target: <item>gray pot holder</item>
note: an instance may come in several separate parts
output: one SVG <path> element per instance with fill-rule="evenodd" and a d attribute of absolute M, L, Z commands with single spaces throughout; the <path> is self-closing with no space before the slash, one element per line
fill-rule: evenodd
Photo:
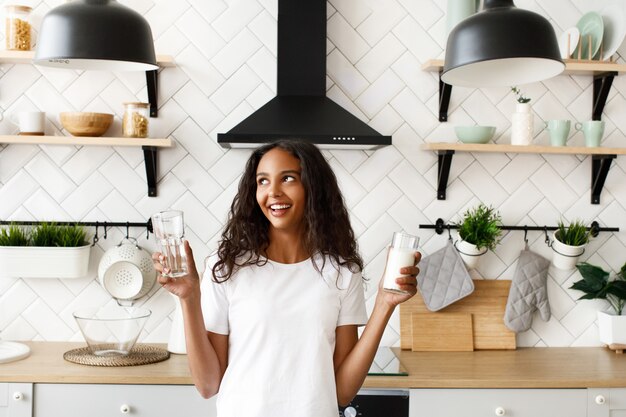
<path fill-rule="evenodd" d="M 527 330 L 531 327 L 534 311 L 539 310 L 541 318 L 545 321 L 549 320 L 551 315 L 547 291 L 547 278 L 550 261 L 543 257 L 531 251 L 527 247 L 521 252 L 511 285 L 504 318 L 505 325 L 511 330 L 515 332 L 522 332 Z"/>
<path fill-rule="evenodd" d="M 420 273 L 417 278 L 420 292 L 427 308 L 431 311 L 438 311 L 466 296 L 470 294 L 474 291 L 474 284 L 461 257 L 451 241 L 449 239 L 445 246 L 441 249 L 426 257 L 419 262 Z"/>

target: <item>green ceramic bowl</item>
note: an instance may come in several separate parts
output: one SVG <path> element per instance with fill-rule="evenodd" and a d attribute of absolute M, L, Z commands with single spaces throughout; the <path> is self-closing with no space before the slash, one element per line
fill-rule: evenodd
<path fill-rule="evenodd" d="M 490 141 L 494 135 L 496 128 L 493 126 L 456 126 L 455 130 L 457 137 L 461 142 L 466 143 L 478 143 L 482 144 Z"/>

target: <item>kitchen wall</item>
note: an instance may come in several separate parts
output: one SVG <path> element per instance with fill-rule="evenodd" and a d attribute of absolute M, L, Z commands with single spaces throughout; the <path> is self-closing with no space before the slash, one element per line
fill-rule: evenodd
<path fill-rule="evenodd" d="M 435 153 L 419 150 L 423 142 L 455 141 L 453 125 L 484 124 L 497 126 L 496 142 L 509 143 L 510 118 L 516 103 L 508 88 L 473 89 L 453 88 L 449 123 L 438 123 L 438 77 L 419 68 L 430 58 L 442 58 L 445 38 L 445 0 L 331 0 L 328 5 L 328 95 L 382 133 L 393 136 L 394 145 L 374 152 L 350 150 L 324 152 L 340 181 L 366 263 L 368 309 L 372 305 L 391 230 L 403 230 L 420 235 L 425 255 L 442 247 L 448 238 L 418 227 L 440 218 L 455 221 L 465 209 L 482 201 L 499 209 L 505 224 L 554 225 L 559 218 L 597 220 L 603 225 L 626 229 L 626 158 L 620 157 L 613 163 L 599 205 L 590 205 L 590 157 L 566 155 L 480 154 L 457 153 L 454 157 L 446 201 L 436 200 L 437 160 Z M 275 94 L 277 0 L 130 0 L 122 2 L 144 14 L 152 26 L 157 53 L 174 55 L 177 66 L 160 71 L 159 118 L 151 120 L 151 137 L 171 137 L 176 146 L 159 152 L 158 198 L 147 198 L 143 157 L 140 148 L 9 145 L 0 148 L 0 219 L 30 220 L 145 221 L 153 212 L 171 207 L 186 211 L 187 233 L 198 263 L 214 249 L 248 151 L 223 149 L 215 143 L 217 134 L 228 130 Z M 57 117 L 59 111 L 80 110 L 116 113 L 116 120 L 108 135 L 120 135 L 121 102 L 147 99 L 143 74 L 61 70 L 2 64 L 0 68 L 0 135 L 15 132 L 7 116 L 18 111 L 37 108 L 47 112 L 49 134 L 62 134 Z M 97 282 L 96 269 L 103 252 L 120 241 L 127 231 L 115 228 L 93 248 L 89 277 L 77 280 L 0 278 L 0 328 L 3 338 L 27 340 L 82 340 L 71 314 L 77 307 L 102 305 L 113 301 Z M 594 312 L 607 306 L 596 301 L 575 302 L 578 295 L 567 288 L 579 275 L 550 270 L 548 286 L 553 318 L 547 323 L 536 317 L 532 329 L 518 336 L 518 346 L 585 346 L 598 344 Z M 535 117 L 536 143 L 547 144 L 547 133 L 539 131 L 543 120 L 563 118 L 582 121 L 591 118 L 592 78 L 588 76 L 561 76 L 521 88 L 531 98 Z M 549 16 L 558 34 L 575 23 L 586 10 L 601 9 L 602 2 L 587 0 L 518 0 L 517 5 Z M 523 233 L 510 232 L 494 253 L 488 253 L 474 276 L 489 279 L 511 279 L 523 241 Z M 626 77 L 616 77 L 603 117 L 606 122 L 605 146 L 625 147 L 626 121 Z M 153 310 L 143 341 L 162 342 L 168 339 L 175 303 L 170 295 L 156 287 L 139 303 Z M 626 232 L 602 234 L 591 243 L 583 258 L 616 271 L 626 260 Z M 383 345 L 399 343 L 399 320 L 395 314 L 384 336 Z M 32 2 L 35 28 L 47 10 L 62 1 Z M 531 249 L 550 257 L 541 232 L 529 232 Z M 152 251 L 155 241 L 142 230 L 130 229 L 141 244 Z M 573 133 L 570 143 L 582 144 L 582 135 Z"/>

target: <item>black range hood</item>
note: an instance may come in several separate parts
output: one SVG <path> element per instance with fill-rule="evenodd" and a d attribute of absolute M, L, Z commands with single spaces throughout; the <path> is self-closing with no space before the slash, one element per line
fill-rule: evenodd
<path fill-rule="evenodd" d="M 260 144 L 280 139 L 303 139 L 326 149 L 374 149 L 391 144 L 391 136 L 383 136 L 326 96 L 326 29 L 327 23 L 326 0 L 278 0 L 277 96 L 267 103 L 226 133 L 218 133 L 218 143 L 224 148 L 252 148 Z"/>

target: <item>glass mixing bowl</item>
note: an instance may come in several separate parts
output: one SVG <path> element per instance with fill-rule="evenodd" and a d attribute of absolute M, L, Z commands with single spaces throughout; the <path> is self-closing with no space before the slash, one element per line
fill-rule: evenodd
<path fill-rule="evenodd" d="M 133 307 L 108 306 L 101 308 L 86 308 L 75 311 L 73 315 L 87 343 L 88 347 L 93 354 L 99 356 L 123 356 L 128 355 L 135 344 L 146 322 L 152 313 L 149 309 Z"/>

